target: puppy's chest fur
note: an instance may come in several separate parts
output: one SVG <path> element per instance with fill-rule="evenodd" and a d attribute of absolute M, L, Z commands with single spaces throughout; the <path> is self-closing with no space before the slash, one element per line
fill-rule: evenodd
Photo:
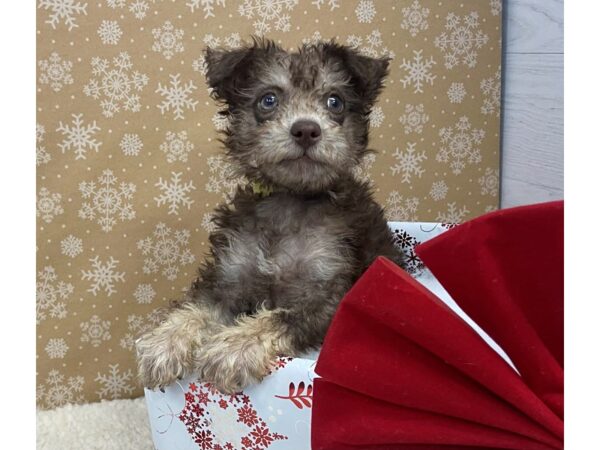
<path fill-rule="evenodd" d="M 252 312 L 262 303 L 268 308 L 293 306 L 288 303 L 301 301 L 316 289 L 324 289 L 333 282 L 346 284 L 350 287 L 356 272 L 356 257 L 352 244 L 356 237 L 356 232 L 326 195 L 307 199 L 284 194 L 275 194 L 257 202 L 239 217 L 235 226 L 221 229 L 214 248 L 217 291 L 229 293 L 227 301 L 234 314 Z"/>

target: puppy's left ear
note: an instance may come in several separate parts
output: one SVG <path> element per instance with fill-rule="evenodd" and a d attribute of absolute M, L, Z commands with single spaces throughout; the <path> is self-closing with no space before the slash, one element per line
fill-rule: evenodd
<path fill-rule="evenodd" d="M 242 66 L 242 62 L 252 54 L 252 48 L 245 47 L 238 49 L 229 51 L 225 50 L 207 48 L 205 52 L 205 59 L 207 66 L 207 72 L 206 76 L 208 84 L 213 90 L 214 95 L 219 99 L 230 103 L 234 100 L 236 93 L 240 88 L 239 83 L 240 79 L 243 75 L 238 68 Z"/>

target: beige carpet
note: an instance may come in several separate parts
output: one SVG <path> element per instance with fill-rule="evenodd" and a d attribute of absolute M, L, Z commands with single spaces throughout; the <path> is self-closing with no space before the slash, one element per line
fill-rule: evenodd
<path fill-rule="evenodd" d="M 80 405 L 68 405 L 54 410 L 37 412 L 37 450 L 154 450 L 152 442 L 147 413 L 143 397 L 133 400 L 118 400 Z"/>

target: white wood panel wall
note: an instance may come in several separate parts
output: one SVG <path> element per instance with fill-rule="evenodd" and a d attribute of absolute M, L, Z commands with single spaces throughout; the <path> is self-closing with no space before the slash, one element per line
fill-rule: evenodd
<path fill-rule="evenodd" d="M 501 184 L 501 207 L 508 207 L 563 198 L 563 21 L 563 0 L 504 0 L 505 53 L 504 58 L 504 111 Z"/>

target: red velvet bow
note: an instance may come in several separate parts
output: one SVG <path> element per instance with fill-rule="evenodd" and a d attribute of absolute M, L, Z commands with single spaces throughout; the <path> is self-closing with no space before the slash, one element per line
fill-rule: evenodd
<path fill-rule="evenodd" d="M 361 448 L 380 449 L 563 449 L 563 202 L 555 202 L 498 211 L 463 224 L 418 247 L 416 252 L 461 308 L 503 348 L 518 369 L 518 374 L 458 316 L 439 299 L 389 260 L 379 257 L 343 299 L 329 329 L 315 371 L 323 378 L 315 380 L 312 426 L 312 450 Z"/>

